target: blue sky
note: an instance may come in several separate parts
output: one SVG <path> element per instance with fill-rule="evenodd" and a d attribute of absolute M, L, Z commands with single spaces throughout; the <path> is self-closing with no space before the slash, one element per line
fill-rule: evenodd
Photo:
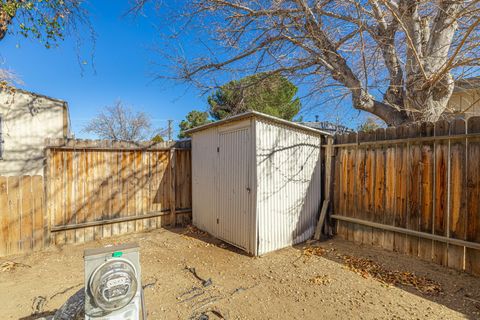
<path fill-rule="evenodd" d="M 85 123 L 97 113 L 99 109 L 120 99 L 136 110 L 144 111 L 151 116 L 153 125 L 158 128 L 165 127 L 168 119 L 175 120 L 175 130 L 179 123 L 191 109 L 207 109 L 206 99 L 198 90 L 188 85 L 165 80 L 154 81 L 154 72 L 160 70 L 158 65 L 168 63 L 152 49 L 157 45 L 161 45 L 159 29 L 163 28 L 161 19 L 156 15 L 133 18 L 123 16 L 130 6 L 126 0 L 99 0 L 90 2 L 91 21 L 96 34 L 96 39 L 93 60 L 94 68 L 89 57 L 91 42 L 86 41 L 78 53 L 75 39 L 69 37 L 56 48 L 46 49 L 34 40 L 11 34 L 0 42 L 0 56 L 4 63 L 2 67 L 14 70 L 24 84 L 20 86 L 27 90 L 65 100 L 69 103 L 72 128 L 77 138 L 92 138 L 81 131 Z M 339 111 L 326 112 L 308 108 L 303 114 L 305 120 L 313 120 L 316 113 L 320 118 L 333 121 L 337 118 L 344 124 L 353 126 L 364 117 L 347 107 Z M 187 36 L 177 45 L 196 53 L 201 53 L 202 49 L 191 45 Z M 300 95 L 304 94 L 304 88 L 300 87 Z M 79 63 L 78 57 L 87 64 Z"/>

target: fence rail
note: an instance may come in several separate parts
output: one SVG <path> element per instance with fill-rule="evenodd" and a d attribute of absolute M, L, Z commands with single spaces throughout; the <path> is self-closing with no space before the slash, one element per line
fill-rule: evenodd
<path fill-rule="evenodd" d="M 480 117 L 472 117 L 466 122 L 462 120 L 417 124 L 395 128 L 379 129 L 372 133 L 355 133 L 336 137 L 334 169 L 333 218 L 337 219 L 337 231 L 338 235 L 354 242 L 372 245 L 412 255 L 444 265 L 476 274 L 480 274 L 480 158 Z"/>

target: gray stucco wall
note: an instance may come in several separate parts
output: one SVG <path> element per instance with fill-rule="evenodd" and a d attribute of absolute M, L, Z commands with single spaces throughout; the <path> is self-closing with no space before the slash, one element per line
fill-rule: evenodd
<path fill-rule="evenodd" d="M 0 111 L 2 139 L 2 158 L 0 161 L 0 176 L 35 175 L 43 175 L 45 138 L 66 138 L 68 134 L 68 115 L 67 106 L 64 101 L 54 99 L 19 90 L 16 90 L 12 92 L 0 91 Z"/>

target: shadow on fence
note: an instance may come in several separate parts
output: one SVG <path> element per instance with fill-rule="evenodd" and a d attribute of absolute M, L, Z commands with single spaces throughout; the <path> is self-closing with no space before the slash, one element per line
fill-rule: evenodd
<path fill-rule="evenodd" d="M 73 141 L 53 140 L 47 144 L 45 176 L 0 177 L 0 240 L 0 256 L 40 249 L 51 244 L 78 243 L 124 233 L 157 228 L 190 220 L 191 202 L 191 167 L 189 142 L 173 144 L 167 143 L 152 145 L 136 145 L 99 141 Z"/>
<path fill-rule="evenodd" d="M 480 117 L 471 117 L 467 122 L 461 119 L 450 122 L 445 121 L 417 124 L 395 128 L 379 129 L 371 133 L 356 133 L 336 136 L 333 182 L 333 217 L 337 222 L 337 232 L 339 236 L 357 243 L 372 245 L 415 256 L 457 269 L 480 275 Z"/>

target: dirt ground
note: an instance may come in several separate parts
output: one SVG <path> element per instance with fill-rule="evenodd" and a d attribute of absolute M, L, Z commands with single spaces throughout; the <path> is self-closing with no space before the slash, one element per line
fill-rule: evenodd
<path fill-rule="evenodd" d="M 284 249 L 258 258 L 250 257 L 225 244 L 191 228 L 170 230 L 156 230 L 151 232 L 121 236 L 83 245 L 69 245 L 23 256 L 16 256 L 0 259 L 0 265 L 9 266 L 8 261 L 19 263 L 0 271 L 0 319 L 37 319 L 41 315 L 50 315 L 65 302 L 67 298 L 83 286 L 83 248 L 115 243 L 138 242 L 141 248 L 142 279 L 145 290 L 146 305 L 149 319 L 199 319 L 202 313 L 212 319 L 301 319 L 403 319 L 480 319 L 480 279 L 472 276 L 413 258 L 381 250 L 364 247 L 340 240 L 332 240 Z M 405 285 L 392 286 L 373 278 L 358 266 L 346 267 L 345 262 L 353 259 L 369 259 L 361 261 L 380 265 L 387 275 L 400 274 L 412 277 L 411 272 L 427 283 L 427 288 Z M 194 267 L 200 278 L 211 279 L 213 283 L 205 287 L 186 267 Z M 428 283 L 433 283 L 434 290 L 429 290 Z"/>

